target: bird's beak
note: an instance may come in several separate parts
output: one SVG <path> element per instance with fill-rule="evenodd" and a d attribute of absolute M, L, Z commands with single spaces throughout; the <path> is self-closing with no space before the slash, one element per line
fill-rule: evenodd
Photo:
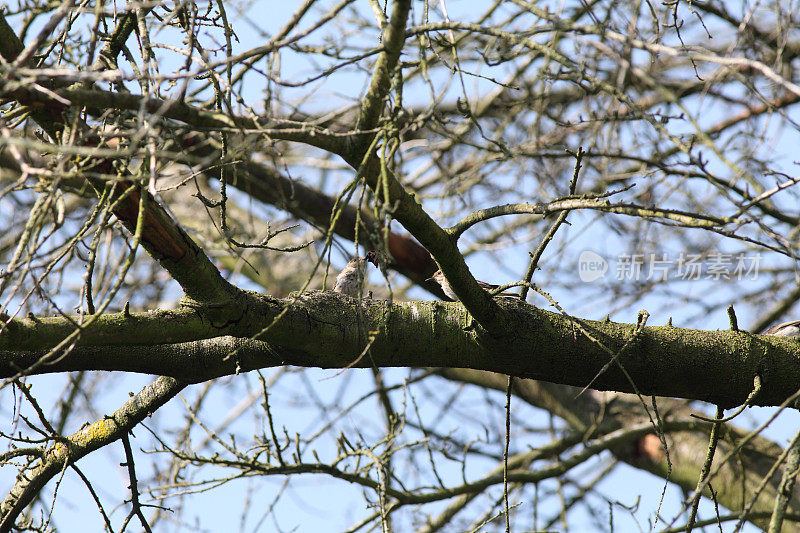
<path fill-rule="evenodd" d="M 425 280 L 426 282 L 429 281 L 435 281 L 434 277 L 432 276 L 430 277 Z"/>

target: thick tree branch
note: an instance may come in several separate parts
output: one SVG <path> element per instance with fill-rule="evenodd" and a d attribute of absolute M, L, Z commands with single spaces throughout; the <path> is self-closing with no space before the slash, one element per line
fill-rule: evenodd
<path fill-rule="evenodd" d="M 582 387 L 594 379 L 593 389 L 634 392 L 634 385 L 641 394 L 697 399 L 728 407 L 741 404 L 752 390 L 754 375 L 760 375 L 766 386 L 755 400 L 756 405 L 778 405 L 797 391 L 800 380 L 800 368 L 796 363 L 800 344 L 785 339 L 742 332 L 690 330 L 668 326 L 646 327 L 634 336 L 637 325 L 570 319 L 518 301 L 500 301 L 514 328 L 511 335 L 500 339 L 476 331 L 465 308 L 457 303 L 364 301 L 360 302 L 331 293 L 314 293 L 283 301 L 254 294 L 235 305 L 235 316 L 222 307 L 211 324 L 190 309 L 174 312 L 166 339 L 178 342 L 181 325 L 195 325 L 185 331 L 184 340 L 230 335 L 245 337 L 261 334 L 258 341 L 225 339 L 170 345 L 141 333 L 163 326 L 164 319 L 156 314 L 110 315 L 102 317 L 82 333 L 75 349 L 35 368 L 37 373 L 97 369 L 141 372 L 168 375 L 192 382 L 258 368 L 290 364 L 300 366 L 335 368 L 354 366 L 433 366 L 476 369 Z M 9 321 L 0 343 L 0 376 L 12 376 L 37 363 L 52 345 L 52 340 L 70 328 L 68 319 L 54 318 L 41 321 L 26 319 Z M 630 379 L 615 365 L 597 376 L 614 354 Z M 357 360 L 369 341 L 371 357 Z M 287 308 L 277 324 L 272 321 Z"/>

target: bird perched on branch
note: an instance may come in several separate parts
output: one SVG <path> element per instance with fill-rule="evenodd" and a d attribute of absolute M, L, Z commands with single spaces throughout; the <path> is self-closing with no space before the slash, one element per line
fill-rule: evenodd
<path fill-rule="evenodd" d="M 434 281 L 439 284 L 446 296 L 455 301 L 460 301 L 453 289 L 441 270 L 437 270 L 431 277 L 425 281 Z M 479 280 L 476 280 L 479 286 L 486 291 L 491 291 L 498 288 L 499 285 L 490 284 Z M 506 292 L 502 292 L 494 295 L 494 296 L 518 298 L 518 294 Z"/>
<path fill-rule="evenodd" d="M 377 268 L 378 264 L 376 251 L 369 251 L 365 257 L 356 257 L 350 260 L 347 264 L 337 276 L 332 291 L 356 298 L 362 296 L 366 267 L 367 262 L 373 263 Z"/>
<path fill-rule="evenodd" d="M 791 338 L 800 338 L 800 320 L 794 320 L 772 326 L 765 330 L 762 334 Z"/>

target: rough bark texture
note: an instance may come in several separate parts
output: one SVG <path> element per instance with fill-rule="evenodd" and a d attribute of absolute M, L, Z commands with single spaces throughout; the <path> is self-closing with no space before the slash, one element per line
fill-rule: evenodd
<path fill-rule="evenodd" d="M 481 330 L 460 303 L 360 301 L 330 293 L 311 293 L 282 300 L 249 293 L 233 307 L 188 307 L 172 312 L 104 315 L 83 331 L 76 347 L 68 354 L 53 354 L 49 363 L 35 367 L 35 373 L 98 369 L 152 373 L 197 381 L 245 370 L 285 364 L 329 368 L 344 367 L 354 363 L 369 343 L 371 359 L 378 366 L 438 366 L 484 370 L 567 385 L 605 390 L 701 400 L 728 408 L 741 404 L 752 390 L 754 377 L 759 374 L 765 385 L 753 403 L 757 405 L 779 405 L 796 392 L 800 377 L 800 344 L 783 339 L 730 331 L 712 332 L 664 326 L 646 327 L 637 335 L 635 325 L 572 319 L 516 301 L 497 300 L 515 326 L 509 335 L 498 339 Z M 74 327 L 66 318 L 24 319 L 9 322 L 0 341 L 0 376 L 10 376 L 37 363 L 42 355 Z M 206 340 L 224 336 L 257 339 L 234 346 L 237 356 L 231 358 L 231 340 Z M 371 364 L 366 359 L 355 363 L 357 367 Z M 616 354 L 617 361 L 601 372 Z"/>

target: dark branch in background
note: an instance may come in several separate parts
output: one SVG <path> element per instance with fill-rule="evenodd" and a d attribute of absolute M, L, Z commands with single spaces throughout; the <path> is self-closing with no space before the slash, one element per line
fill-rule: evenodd
<path fill-rule="evenodd" d="M 162 100 L 123 93 L 115 93 L 93 89 L 70 88 L 59 91 L 59 95 L 77 104 L 101 111 L 110 108 L 137 110 L 144 108 L 164 118 L 179 120 L 197 128 L 212 128 L 227 127 L 237 131 L 268 131 L 273 138 L 298 141 L 336 153 L 343 153 L 346 136 L 329 135 L 312 125 L 287 121 L 271 124 L 245 117 L 232 117 L 227 114 L 202 110 L 177 101 Z M 250 161 L 237 165 L 238 178 L 244 180 L 244 189 L 258 199 L 282 208 L 320 227 L 327 227 L 334 203 L 329 197 L 282 176 L 271 168 Z M 437 267 L 424 250 L 407 237 L 391 232 L 387 244 L 397 270 L 435 294 L 441 295 L 437 286 L 424 282 Z M 356 220 L 355 208 L 346 206 L 334 229 L 339 235 L 350 240 L 354 240 Z M 6 93 L 36 105 L 51 103 L 45 95 L 23 87 Z M 373 249 L 379 247 L 373 238 L 376 232 L 368 225 L 373 216 L 368 211 L 362 211 L 366 232 L 361 232 L 365 237 L 361 244 Z M 199 143 L 187 136 L 183 147 L 192 149 L 196 155 L 210 156 L 212 148 L 207 143 Z M 174 249 L 170 252 L 160 251 L 162 256 L 180 255 L 180 250 Z M 160 240 L 145 234 L 145 243 Z M 232 174 L 235 170 L 225 165 L 225 173 Z M 0 94 L 4 87 L 0 83 Z"/>
<path fill-rule="evenodd" d="M 117 193 L 110 198 L 111 203 L 119 200 L 113 214 L 134 234 L 139 215 L 141 194 L 147 197 L 141 237 L 141 243 L 150 255 L 157 259 L 180 285 L 189 297 L 202 302 L 222 302 L 230 300 L 236 290 L 221 275 L 205 254 L 148 192 L 130 181 L 122 180 L 117 188 Z M 75 115 L 78 109 L 72 109 L 53 96 L 36 98 L 32 108 L 32 116 L 53 140 L 59 138 L 65 126 L 76 124 L 80 134 L 89 128 Z M 0 54 L 9 62 L 14 60 L 22 45 L 0 12 Z M 110 175 L 117 175 L 118 171 L 109 159 L 94 160 L 92 168 Z M 89 179 L 100 195 L 105 183 Z M 16 95 L 22 105 L 29 105 L 25 93 Z M 95 141 L 84 139 L 85 146 L 93 146 Z"/>
<path fill-rule="evenodd" d="M 605 434 L 632 425 L 641 416 L 641 403 L 637 397 L 626 395 L 617 395 L 610 398 L 590 391 L 578 397 L 579 389 L 558 384 L 529 380 L 516 380 L 513 392 L 520 399 L 533 406 L 547 410 L 567 422 L 568 426 L 585 439 L 587 434 Z M 780 494 L 779 479 L 769 476 L 775 461 L 782 453 L 781 447 L 761 436 L 756 436 L 745 446 L 740 448 L 736 460 L 725 464 L 715 477 L 716 501 L 729 509 L 740 509 L 746 504 L 742 500 L 742 488 L 753 490 L 769 478 L 764 493 L 745 518 L 762 528 L 767 526 L 772 508 L 771 498 Z M 706 456 L 696 452 L 707 447 L 712 423 L 705 423 L 674 434 L 667 428 L 673 461 L 682 467 L 671 469 L 658 437 L 654 434 L 643 437 L 630 445 L 611 447 L 610 452 L 618 460 L 663 478 L 670 471 L 669 481 L 678 485 L 688 494 L 697 486 L 697 474 L 702 468 Z M 508 378 L 500 374 L 467 369 L 441 368 L 435 372 L 450 380 L 473 384 L 479 387 L 503 391 Z M 657 398 L 659 409 L 665 413 L 665 425 L 688 419 L 695 413 L 687 403 L 668 398 Z M 747 435 L 746 431 L 731 424 L 722 424 L 719 430 L 724 439 L 719 445 L 726 452 Z M 789 504 L 791 510 L 800 510 L 800 496 L 793 495 Z M 742 462 L 749 467 L 743 470 L 740 466 Z"/>
<path fill-rule="evenodd" d="M 223 170 L 229 174 L 229 183 L 261 202 L 267 203 L 284 210 L 324 231 L 329 227 L 335 199 L 299 181 L 286 177 L 272 167 L 247 160 L 223 166 Z M 440 298 L 443 294 L 437 284 L 425 281 L 437 268 L 427 251 L 409 236 L 389 231 L 386 245 L 392 261 L 389 266 Z M 333 230 L 338 236 L 351 241 L 355 241 L 357 221 L 360 216 L 359 244 L 368 249 L 381 249 L 383 245 L 381 238 L 382 229 L 378 226 L 371 211 L 362 208 L 360 215 L 352 204 L 339 205 L 340 213 Z M 216 160 L 221 153 L 214 140 L 197 133 L 190 133 L 180 140 L 188 156 Z"/>

